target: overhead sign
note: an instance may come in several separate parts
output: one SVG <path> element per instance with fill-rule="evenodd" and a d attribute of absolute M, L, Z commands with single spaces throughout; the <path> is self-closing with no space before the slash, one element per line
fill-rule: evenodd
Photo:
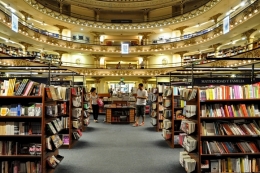
<path fill-rule="evenodd" d="M 229 32 L 230 30 L 230 17 L 228 16 L 226 16 L 223 21 L 223 34 L 225 34 Z"/>
<path fill-rule="evenodd" d="M 50 83 L 51 85 L 64 86 L 70 86 L 72 81 L 68 80 L 70 81 L 51 81 Z"/>
<path fill-rule="evenodd" d="M 196 85 L 238 85 L 251 84 L 251 79 L 249 78 L 195 78 L 193 79 L 193 83 L 196 87 Z"/>
<path fill-rule="evenodd" d="M 11 27 L 13 31 L 18 32 L 18 17 L 14 14 L 12 12 L 12 26 Z"/>
<path fill-rule="evenodd" d="M 129 44 L 122 43 L 121 46 L 121 53 L 124 54 L 128 54 L 129 52 Z"/>

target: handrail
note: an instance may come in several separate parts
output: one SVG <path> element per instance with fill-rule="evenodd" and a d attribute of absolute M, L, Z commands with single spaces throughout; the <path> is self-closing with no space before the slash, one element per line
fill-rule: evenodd
<path fill-rule="evenodd" d="M 211 0 L 207 0 L 202 2 L 197 2 L 197 4 L 198 6 L 191 8 L 191 6 L 189 6 L 183 9 L 183 14 L 182 14 L 179 12 L 175 12 L 171 13 L 171 14 L 154 17 L 152 18 L 150 17 L 149 16 L 147 21 L 143 21 L 145 20 L 138 18 L 134 18 L 128 20 L 132 20 L 133 23 L 151 22 L 155 22 L 160 20 L 164 20 L 181 15 L 185 15 L 185 13 L 191 12 L 191 11 L 201 7 L 209 2 Z M 45 3 L 45 2 L 40 0 L 36 0 L 39 4 L 61 14 L 67 15 L 73 17 L 80 19 L 85 19 L 92 21 L 96 21 L 96 18 L 91 16 L 84 15 L 72 12 L 65 9 L 62 10 L 62 13 L 60 13 L 60 9 L 58 6 L 54 6 L 53 4 L 48 3 L 47 7 Z M 97 21 L 102 22 L 111 23 L 111 21 L 107 19 L 98 18 L 100 19 Z M 162 6 L 164 5 L 162 4 L 161 4 Z M 101 6 L 100 8 L 102 8 Z"/>
<path fill-rule="evenodd" d="M 40 33 L 47 36 L 53 37 L 60 40 L 69 41 L 80 43 L 85 43 L 91 45 L 91 44 L 95 45 L 99 45 L 101 44 L 93 44 L 93 40 L 91 40 L 91 39 L 84 42 L 84 40 L 73 40 L 73 38 L 65 36 L 61 36 L 62 39 L 60 39 L 60 38 L 59 34 L 46 31 L 36 27 L 24 21 L 23 19 L 19 18 L 21 24 L 36 32 Z M 223 22 L 224 18 L 217 22 L 219 23 L 213 25 L 206 29 L 200 31 L 194 32 L 196 33 L 185 35 L 180 37 L 170 38 L 169 41 L 163 43 L 169 43 L 181 41 L 197 37 L 205 34 L 221 26 Z M 259 1 L 257 0 L 253 1 L 255 2 L 249 1 L 247 1 L 244 6 L 244 8 L 240 8 L 240 10 L 238 10 L 230 14 L 231 18 L 230 16 L 231 20 L 233 18 L 245 10 L 252 5 L 253 5 Z M 11 11 L 4 8 L 0 5 L 0 10 L 6 14 L 10 15 L 12 13 Z M 150 42 L 148 45 L 151 44 Z M 105 46 L 106 45 L 101 45 L 103 46 Z"/>

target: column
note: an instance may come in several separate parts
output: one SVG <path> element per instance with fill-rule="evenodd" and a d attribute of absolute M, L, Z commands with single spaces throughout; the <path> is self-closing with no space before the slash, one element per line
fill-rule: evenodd
<path fill-rule="evenodd" d="M 61 12 L 62 14 L 63 4 L 65 0 L 58 0 L 59 4 L 60 2 L 59 6 L 60 14 Z"/>
<path fill-rule="evenodd" d="M 62 33 L 64 29 L 69 29 L 67 27 L 60 25 L 56 24 L 58 25 L 53 25 L 59 29 L 58 31 L 59 33 L 59 38 L 62 39 Z"/>
<path fill-rule="evenodd" d="M 179 30 L 180 34 L 180 36 L 183 36 L 184 34 L 184 30 L 190 26 L 183 26 L 179 27 L 173 30 Z"/>
<path fill-rule="evenodd" d="M 68 52 L 60 50 L 52 50 L 58 53 L 59 55 L 59 61 L 55 63 L 59 63 L 60 67 L 62 64 L 62 55 L 68 53 Z"/>
<path fill-rule="evenodd" d="M 181 66 L 182 66 L 184 62 L 183 63 L 183 58 L 184 54 L 188 53 L 188 51 L 179 51 L 181 52 L 177 52 L 174 54 L 179 54 L 181 58 Z"/>
<path fill-rule="evenodd" d="M 210 17 L 209 20 L 209 21 L 213 20 L 216 25 L 218 21 L 218 19 L 222 14 L 223 13 L 219 13 L 217 14 L 216 14 Z"/>
<path fill-rule="evenodd" d="M 104 56 L 105 55 L 99 54 L 92 54 L 90 55 L 94 57 L 94 68 L 100 68 L 100 58 Z"/>
<path fill-rule="evenodd" d="M 26 55 L 29 47 L 33 47 L 33 45 L 29 43 L 23 42 L 18 42 L 24 46 L 24 50 L 23 54 Z"/>
<path fill-rule="evenodd" d="M 254 36 L 252 34 L 258 29 L 251 29 L 249 30 L 245 31 L 247 32 L 242 33 L 242 37 L 246 37 L 248 46 L 247 48 L 248 50 L 252 50 L 253 48 L 253 44 L 249 44 L 252 43 L 253 43 L 254 39 Z"/>
<path fill-rule="evenodd" d="M 99 21 L 100 13 L 101 9 L 100 8 L 96 8 L 95 11 L 95 20 L 98 21 Z"/>
<path fill-rule="evenodd" d="M 149 68 L 149 66 L 148 59 L 152 56 L 154 56 L 150 54 L 146 54 L 144 55 L 140 55 L 138 56 L 142 57 L 145 64 L 145 68 Z"/>
<path fill-rule="evenodd" d="M 100 39 L 101 35 L 105 35 L 105 33 L 101 32 L 91 32 L 94 36 L 94 38 L 93 43 L 97 45 L 100 45 Z"/>
<path fill-rule="evenodd" d="M 150 9 L 143 9 L 143 17 L 144 17 L 143 21 L 146 22 L 149 20 L 148 17 L 148 16 Z"/>
<path fill-rule="evenodd" d="M 138 35 L 142 35 L 143 45 L 145 45 L 149 44 L 150 40 L 149 39 L 149 35 L 153 33 L 151 32 L 141 32 L 143 33 L 138 33 Z"/>

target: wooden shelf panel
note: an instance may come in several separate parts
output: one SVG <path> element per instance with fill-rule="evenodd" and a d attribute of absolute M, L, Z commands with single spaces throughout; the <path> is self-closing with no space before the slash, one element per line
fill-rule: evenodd
<path fill-rule="evenodd" d="M 260 119 L 260 117 L 200 117 L 200 120 L 222 120 L 226 119 L 230 120 L 243 119 Z"/>
<path fill-rule="evenodd" d="M 42 99 L 42 96 L 0 96 L 0 99 Z"/>
<path fill-rule="evenodd" d="M 260 135 L 215 135 L 213 136 L 201 136 L 202 139 L 215 138 L 253 138 L 260 137 Z"/>
<path fill-rule="evenodd" d="M 226 153 L 224 154 L 201 154 L 201 157 L 230 157 L 235 156 L 233 157 L 240 156 L 247 156 L 245 155 L 252 156 L 259 156 L 260 154 L 260 153 Z"/>
<path fill-rule="evenodd" d="M 0 116 L 0 119 L 42 119 L 42 117 L 40 116 Z"/>
<path fill-rule="evenodd" d="M 43 136 L 40 134 L 38 135 L 0 135 L 0 138 L 8 137 L 9 138 L 13 137 L 14 139 L 14 137 L 17 138 L 15 137 L 22 138 L 30 138 L 39 137 Z"/>
<path fill-rule="evenodd" d="M 28 159 L 40 159 L 41 157 L 41 155 L 1 155 L 0 158 L 9 158 L 22 159 L 22 158 L 26 159 L 30 158 Z"/>
<path fill-rule="evenodd" d="M 250 99 L 222 99 L 208 100 L 200 100 L 201 103 L 208 102 L 245 102 L 249 101 L 247 102 L 254 101 L 260 101 L 260 98 L 254 98 Z"/>

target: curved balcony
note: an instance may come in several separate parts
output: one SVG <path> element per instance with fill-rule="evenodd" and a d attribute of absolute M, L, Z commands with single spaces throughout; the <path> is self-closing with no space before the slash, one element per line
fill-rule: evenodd
<path fill-rule="evenodd" d="M 207 3 L 198 8 L 194 9 L 195 10 L 188 9 L 186 13 L 175 17 L 173 15 L 169 16 L 170 15 L 156 17 L 151 21 L 142 22 L 140 20 L 136 19 L 135 23 L 109 23 L 100 21 L 97 20 L 93 21 L 93 17 L 86 19 L 80 19 L 77 17 L 83 17 L 77 15 L 76 17 L 70 16 L 67 15 L 69 14 L 61 14 L 60 11 L 56 12 L 56 10 L 51 9 L 44 6 L 39 3 L 35 0 L 23 0 L 27 3 L 33 8 L 55 19 L 82 26 L 85 26 L 93 28 L 114 29 L 118 28 L 123 30 L 128 29 L 132 29 L 153 28 L 162 26 L 166 26 L 179 23 L 184 21 L 189 20 L 198 16 L 213 8 L 216 5 L 223 0 L 211 0 Z M 161 19 L 159 18 L 169 18 L 167 19 Z M 136 23 L 136 22 L 140 22 L 142 23 Z M 199 6 L 199 2 L 197 2 L 198 4 Z"/>
<path fill-rule="evenodd" d="M 211 41 L 218 37 L 223 36 L 222 29 L 222 20 L 218 24 L 211 27 L 206 31 L 208 32 L 203 32 L 192 34 L 187 37 L 182 37 L 181 39 L 175 38 L 176 42 L 169 42 L 162 44 L 158 44 L 142 46 L 130 46 L 130 54 L 142 54 L 161 52 L 171 50 L 169 51 L 176 50 L 184 50 L 190 47 L 207 42 Z M 65 50 L 69 49 L 73 49 L 81 51 L 95 52 L 106 53 L 120 53 L 120 46 L 104 46 L 91 44 L 77 43 L 57 38 L 50 36 L 52 33 L 47 32 L 44 34 L 38 29 L 22 21 L 19 24 L 19 33 L 36 41 L 46 43 L 47 45 L 59 47 L 61 49 Z M 253 18 L 255 16 L 259 14 L 259 2 L 258 0 L 248 6 L 244 9 L 234 14 L 230 20 L 231 26 L 230 25 L 231 31 L 245 22 L 249 19 L 252 19 L 251 23 L 257 24 L 257 19 Z M 10 21 L 10 17 L 7 13 L 6 14 L 7 10 L 1 10 L 2 12 L 0 21 L 4 24 L 9 27 L 11 26 Z"/>
<path fill-rule="evenodd" d="M 111 20 L 106 17 L 105 13 L 109 12 L 108 10 L 112 8 L 115 11 L 110 11 L 110 18 L 116 19 L 119 14 L 121 19 L 128 19 L 124 22 L 138 23 L 147 22 L 152 22 L 169 19 L 173 17 L 177 17 L 195 10 L 200 7 L 204 6 L 212 0 L 208 0 L 192 1 L 190 4 L 186 2 L 185 7 L 181 8 L 181 3 L 177 1 L 171 1 L 167 0 L 161 1 L 149 1 L 149 4 L 145 1 L 127 2 L 129 1 L 113 2 L 99 1 L 97 6 L 93 0 L 82 2 L 81 0 L 81 6 L 71 3 L 67 4 L 65 3 L 53 2 L 41 0 L 34 0 L 42 6 L 62 15 L 66 15 L 74 18 L 96 22 L 96 21 L 105 23 L 109 23 L 120 22 L 120 20 Z M 157 10 L 157 11 L 161 9 L 163 13 L 163 10 L 168 6 L 169 11 L 164 13 L 163 15 L 159 14 L 149 16 L 149 14 Z M 124 16 L 124 7 L 127 8 L 127 12 L 126 16 Z M 148 13 L 146 19 L 144 16 L 145 12 Z M 129 13 L 133 13 L 132 17 L 129 18 Z M 80 12 L 85 11 L 85 14 Z M 94 13 L 98 13 L 98 18 L 96 14 Z M 81 10 L 75 10 L 79 8 Z M 142 8 L 141 4 L 144 5 Z M 146 11 L 143 9 L 147 9 Z"/>

